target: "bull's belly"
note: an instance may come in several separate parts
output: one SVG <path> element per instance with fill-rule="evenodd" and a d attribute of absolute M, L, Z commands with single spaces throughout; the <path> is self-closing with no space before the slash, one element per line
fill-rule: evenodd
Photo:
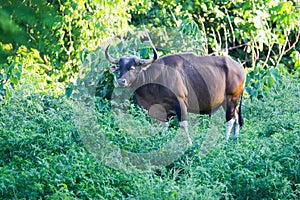
<path fill-rule="evenodd" d="M 212 100 L 208 102 L 209 101 L 203 102 L 189 102 L 188 105 L 187 110 L 189 113 L 202 114 L 212 114 L 223 104 L 224 100 L 224 99 L 222 96 L 221 98 L 217 98 Z"/>
<path fill-rule="evenodd" d="M 188 113 L 201 114 L 206 114 L 211 115 L 222 105 L 218 105 L 218 106 L 210 108 L 200 109 L 188 109 Z"/>

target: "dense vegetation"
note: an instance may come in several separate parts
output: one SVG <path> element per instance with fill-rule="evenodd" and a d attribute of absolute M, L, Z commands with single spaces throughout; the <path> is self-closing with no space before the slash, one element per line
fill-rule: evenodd
<path fill-rule="evenodd" d="M 0 198 L 31 199 L 43 198 L 48 199 L 71 199 L 75 198 L 86 199 L 119 199 L 123 198 L 134 199 L 261 199 L 297 199 L 300 195 L 300 144 L 299 125 L 300 113 L 299 107 L 300 89 L 300 81 L 293 79 L 285 79 L 281 86 L 270 93 L 268 97 L 262 100 L 246 100 L 244 108 L 246 123 L 242 130 L 242 135 L 238 140 L 234 140 L 224 143 L 223 137 L 224 127 L 218 132 L 213 134 L 215 141 L 212 146 L 207 146 L 211 138 L 207 131 L 198 132 L 195 138 L 194 146 L 186 151 L 179 159 L 172 164 L 154 171 L 133 171 L 129 172 L 104 165 L 96 159 L 92 153 L 88 152 L 80 137 L 73 119 L 73 110 L 69 100 L 65 97 L 56 98 L 42 95 L 33 95 L 25 97 L 23 93 L 15 93 L 6 104 L 1 105 L 0 113 L 2 118 L 0 126 Z M 140 145 L 145 148 L 162 145 L 159 140 L 165 140 L 163 135 L 156 136 L 156 140 L 147 140 L 140 144 L 142 136 L 138 138 L 133 135 L 125 134 L 126 138 L 119 131 L 109 131 L 110 127 L 102 126 L 101 131 L 109 133 L 112 141 L 131 151 L 141 150 Z M 102 122 L 111 123 L 114 119 L 107 114 L 107 106 L 102 105 L 100 111 Z M 138 118 L 142 120 L 144 116 L 141 112 Z M 143 125 L 139 125 L 138 129 L 145 129 Z"/>
<path fill-rule="evenodd" d="M 300 193 L 300 58 L 299 29 L 300 13 L 298 1 L 273 1 L 269 0 L 241 1 L 188 1 L 174 0 L 94 1 L 90 0 L 42 1 L 0 1 L 0 94 L 1 98 L 0 117 L 0 199 L 300 199 Z M 136 106 L 134 101 L 119 102 L 117 97 L 126 96 L 127 92 L 116 87 L 114 75 L 110 71 L 103 52 L 104 46 L 111 42 L 111 54 L 117 57 L 124 54 L 133 54 L 146 58 L 151 56 L 149 37 L 155 45 L 160 55 L 183 51 L 192 51 L 198 54 L 230 56 L 244 65 L 248 71 L 243 112 L 245 120 L 240 139 L 224 141 L 224 113 L 220 110 L 213 119 L 191 115 L 194 133 L 194 144 L 189 149 L 185 146 L 173 159 L 166 161 L 160 157 L 152 162 L 156 169 L 152 169 L 149 163 L 140 160 L 137 165 L 129 161 L 134 158 L 128 152 L 139 155 L 138 160 L 150 152 L 162 149 L 166 152 L 174 149 L 164 146 L 180 136 L 175 121 L 168 132 L 162 132 L 156 121 L 152 121 L 144 111 Z M 117 150 L 121 149 L 125 159 L 120 158 Z M 125 120 L 127 124 L 119 126 Z"/>

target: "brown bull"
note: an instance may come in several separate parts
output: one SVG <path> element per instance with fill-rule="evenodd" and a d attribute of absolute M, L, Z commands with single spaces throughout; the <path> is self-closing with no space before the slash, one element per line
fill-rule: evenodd
<path fill-rule="evenodd" d="M 185 53 L 171 54 L 157 59 L 157 54 L 155 50 L 153 59 L 140 59 L 135 56 L 123 56 L 117 59 L 112 58 L 108 52 L 108 45 L 105 51 L 106 59 L 117 65 L 111 70 L 120 72 L 118 83 L 121 87 L 130 87 L 134 92 L 138 105 L 148 110 L 149 115 L 162 121 L 167 129 L 168 120 L 173 116 L 177 116 L 180 123 L 180 127 L 184 129 L 188 137 L 190 145 L 192 141 L 188 133 L 187 112 L 210 115 L 222 105 L 226 113 L 226 134 L 225 138 L 228 139 L 232 128 L 234 125 L 234 137 L 237 137 L 239 133 L 239 127 L 243 125 L 243 120 L 241 111 L 242 101 L 242 96 L 244 88 L 246 74 L 244 68 L 237 62 L 227 57 L 213 56 L 198 56 L 192 53 Z M 241 98 L 239 109 L 238 102 Z"/>

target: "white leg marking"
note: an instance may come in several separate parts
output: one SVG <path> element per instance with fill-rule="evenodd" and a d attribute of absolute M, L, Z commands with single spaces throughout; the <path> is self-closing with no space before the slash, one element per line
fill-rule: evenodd
<path fill-rule="evenodd" d="M 162 122 L 162 125 L 163 131 L 167 131 L 168 127 L 169 127 L 169 123 L 167 122 Z"/>
<path fill-rule="evenodd" d="M 190 136 L 189 137 L 188 128 L 188 122 L 186 121 L 181 121 L 183 122 L 179 122 L 180 127 L 183 128 L 188 138 L 189 145 L 192 146 L 192 140 Z"/>
<path fill-rule="evenodd" d="M 230 133 L 234 124 L 235 120 L 236 119 L 232 119 L 226 122 L 226 132 L 225 139 L 228 140 L 229 139 Z"/>
<path fill-rule="evenodd" d="M 239 136 L 239 132 L 240 128 L 239 124 L 238 120 L 239 121 L 238 115 L 236 113 L 236 117 L 234 123 L 234 133 L 233 138 L 235 139 Z"/>

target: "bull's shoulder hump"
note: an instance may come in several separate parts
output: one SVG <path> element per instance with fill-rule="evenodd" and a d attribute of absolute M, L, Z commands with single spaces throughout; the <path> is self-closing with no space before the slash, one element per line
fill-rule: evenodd
<path fill-rule="evenodd" d="M 188 60 L 193 59 L 199 57 L 196 54 L 188 52 L 184 53 L 169 54 L 161 57 L 156 61 L 156 63 L 161 64 L 163 64 L 171 66 L 176 65 L 175 63 L 180 64 L 178 63 L 182 63 L 186 60 Z"/>
<path fill-rule="evenodd" d="M 175 59 L 181 59 L 179 58 L 183 59 L 187 57 L 193 57 L 197 56 L 197 55 L 191 52 L 183 52 L 185 53 L 181 53 L 169 54 L 165 55 L 158 59 L 160 60 Z"/>
<path fill-rule="evenodd" d="M 178 67 L 183 65 L 184 62 L 187 57 L 184 53 L 184 55 L 181 53 L 177 53 L 179 54 L 169 54 L 159 58 L 155 63 L 155 64 L 162 65 L 173 68 L 178 68 Z"/>

